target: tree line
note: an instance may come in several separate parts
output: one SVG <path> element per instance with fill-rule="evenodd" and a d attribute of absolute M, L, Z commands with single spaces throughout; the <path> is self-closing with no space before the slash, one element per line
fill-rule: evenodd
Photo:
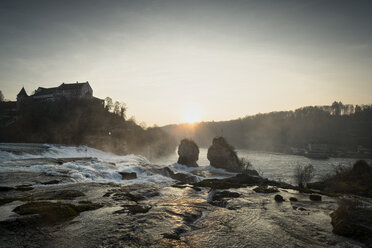
<path fill-rule="evenodd" d="M 335 101 L 330 106 L 309 106 L 300 108 L 293 111 L 282 111 L 255 115 L 228 121 L 213 122 L 202 122 L 192 125 L 188 124 L 170 125 L 163 127 L 164 130 L 173 136 L 178 140 L 186 137 L 195 140 L 199 146 L 205 147 L 209 146 L 213 137 L 219 136 L 223 136 L 233 145 L 238 148 L 245 149 L 285 152 L 289 152 L 291 147 L 301 148 L 305 148 L 307 144 L 327 144 L 332 150 L 347 151 L 355 151 L 359 145 L 368 148 L 372 148 L 372 105 L 353 105 Z"/>
<path fill-rule="evenodd" d="M 111 98 L 107 97 L 104 102 L 96 99 L 60 99 L 49 102 L 32 101 L 34 102 L 20 106 L 18 111 L 14 117 L 14 122 L 10 125 L 0 125 L 0 140 L 3 142 L 22 142 L 45 143 L 76 145 L 85 145 L 121 154 L 126 154 L 131 153 L 142 154 L 148 157 L 159 156 L 174 152 L 176 144 L 174 139 L 168 134 L 159 128 L 145 128 L 137 124 L 133 118 L 127 120 L 126 115 L 127 108 L 126 103 L 114 102 Z"/>

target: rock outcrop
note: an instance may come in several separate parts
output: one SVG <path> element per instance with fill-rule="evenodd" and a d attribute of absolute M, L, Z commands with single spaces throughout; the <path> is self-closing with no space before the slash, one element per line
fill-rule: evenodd
<path fill-rule="evenodd" d="M 368 247 L 372 247 L 372 210 L 359 205 L 358 202 L 346 201 L 342 201 L 337 210 L 330 214 L 332 219 L 331 223 L 333 227 L 333 233 L 344 236 L 352 238 L 360 241 L 364 243 Z"/>
<path fill-rule="evenodd" d="M 227 143 L 227 141 L 222 137 L 217 137 L 219 138 L 214 138 L 213 141 L 212 146 L 210 146 L 208 150 L 207 157 L 210 162 L 210 165 L 217 168 L 221 168 L 231 172 L 240 172 L 242 171 L 242 167 L 238 157 L 233 147 Z"/>
<path fill-rule="evenodd" d="M 199 149 L 195 142 L 191 140 L 187 139 L 183 139 L 180 144 L 178 148 L 178 153 L 179 157 L 177 163 L 185 165 L 189 167 L 198 167 L 197 163 L 195 162 L 198 160 L 199 156 Z"/>

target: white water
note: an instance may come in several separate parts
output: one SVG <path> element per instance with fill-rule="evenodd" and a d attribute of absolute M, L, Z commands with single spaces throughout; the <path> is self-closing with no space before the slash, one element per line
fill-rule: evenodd
<path fill-rule="evenodd" d="M 43 144 L 20 144 L 0 143 L 0 173 L 13 172 L 32 172 L 43 173 L 49 176 L 60 176 L 68 178 L 67 182 L 100 182 L 135 183 L 166 183 L 174 180 L 153 171 L 157 169 L 168 166 L 174 171 L 189 174 L 201 174 L 197 172 L 205 170 L 211 173 L 207 174 L 212 178 L 230 176 L 234 174 L 208 166 L 196 168 L 191 168 L 172 162 L 164 164 L 153 164 L 143 156 L 137 155 L 129 155 L 121 156 L 84 146 L 70 146 Z M 135 172 L 138 178 L 134 180 L 123 180 L 119 172 Z M 50 160 L 52 158 L 82 158 L 82 159 L 70 162 L 66 162 L 62 164 L 58 164 L 54 161 Z M 198 176 L 200 180 L 203 178 Z"/>
<path fill-rule="evenodd" d="M 199 179 L 208 178 L 218 178 L 231 176 L 235 173 L 229 173 L 222 169 L 217 169 L 210 166 L 207 157 L 207 149 L 200 149 L 198 168 L 191 168 L 175 163 L 178 157 L 176 153 L 170 155 L 170 156 L 151 161 L 142 156 L 136 155 L 131 155 L 121 156 L 84 146 L 68 146 L 44 144 L 18 144 L 0 143 L 0 172 L 36 172 L 43 173 L 54 176 L 68 176 L 70 182 L 107 182 L 130 183 L 165 183 L 173 180 L 168 177 L 152 172 L 151 169 L 158 169 L 165 166 L 169 166 L 173 171 L 189 174 L 195 174 L 199 176 Z M 247 159 L 263 176 L 271 179 L 285 181 L 293 184 L 293 172 L 295 167 L 299 164 L 303 165 L 312 164 L 315 169 L 315 176 L 314 180 L 318 180 L 324 175 L 333 172 L 335 166 L 340 164 L 351 166 L 357 159 L 332 158 L 325 160 L 312 160 L 308 158 L 300 156 L 262 152 L 256 152 L 244 150 L 238 150 L 238 155 Z M 45 158 L 87 158 L 91 157 L 94 159 L 81 160 L 59 164 L 52 161 L 45 160 Z M 119 172 L 136 172 L 138 178 L 134 180 L 122 180 Z"/>
<path fill-rule="evenodd" d="M 299 165 L 305 166 L 311 163 L 315 169 L 313 181 L 321 180 L 324 175 L 333 174 L 336 166 L 342 165 L 343 166 L 352 166 L 358 159 L 346 158 L 331 158 L 324 160 L 320 160 L 312 159 L 302 156 L 266 152 L 243 150 L 238 149 L 237 152 L 239 157 L 244 158 L 251 163 L 261 176 L 269 178 L 278 181 L 282 181 L 294 184 L 293 176 L 294 170 L 298 164 Z M 210 164 L 207 158 L 207 149 L 201 147 L 198 162 L 199 166 L 206 166 Z M 169 156 L 156 160 L 157 163 L 166 164 L 172 163 L 177 160 L 178 156 L 176 152 Z M 372 160 L 367 159 L 368 164 L 372 162 Z"/>

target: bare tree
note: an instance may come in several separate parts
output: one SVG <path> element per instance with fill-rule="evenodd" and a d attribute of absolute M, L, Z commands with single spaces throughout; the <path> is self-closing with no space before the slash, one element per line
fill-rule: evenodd
<path fill-rule="evenodd" d="M 298 188 L 302 188 L 306 187 L 309 182 L 310 182 L 314 175 L 314 167 L 310 164 L 309 164 L 306 166 L 297 165 L 294 172 L 294 179 L 297 184 L 300 187 Z"/>

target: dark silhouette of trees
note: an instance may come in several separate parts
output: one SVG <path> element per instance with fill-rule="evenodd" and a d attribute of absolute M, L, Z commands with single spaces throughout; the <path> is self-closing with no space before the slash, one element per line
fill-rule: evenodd
<path fill-rule="evenodd" d="M 368 148 L 372 148 L 372 135 L 371 131 L 372 123 L 372 105 L 356 105 L 356 106 L 335 101 L 329 106 L 309 106 L 300 108 L 293 111 L 288 111 L 274 112 L 241 118 L 229 121 L 213 122 L 202 122 L 191 126 L 187 124 L 171 125 L 162 128 L 173 135 L 179 140 L 186 137 L 194 140 L 202 147 L 208 147 L 213 137 L 220 136 L 223 129 L 223 136 L 228 139 L 233 146 L 239 148 L 285 152 L 289 151 L 291 147 L 304 148 L 310 143 L 321 144 L 327 144 L 331 150 L 352 151 L 356 151 L 358 145 Z"/>
<path fill-rule="evenodd" d="M 113 107 L 113 101 L 110 97 L 106 97 L 105 100 L 105 101 L 104 105 L 106 110 L 110 112 L 112 111 Z"/>
<path fill-rule="evenodd" d="M 19 111 L 17 120 L 12 124 L 8 126 L 0 126 L 0 140 L 3 142 L 21 142 L 52 143 L 74 145 L 87 145 L 112 152 L 125 154 L 130 153 L 142 154 L 146 156 L 152 156 L 163 155 L 175 151 L 176 143 L 172 137 L 159 128 L 144 128 L 137 124 L 133 119 L 125 120 L 126 104 L 117 102 L 111 107 L 112 102 L 111 98 L 106 98 L 104 106 L 101 101 L 94 100 L 80 99 L 70 100 L 62 99 L 52 102 L 40 102 L 36 101 L 28 104 L 22 105 Z"/>
<path fill-rule="evenodd" d="M 1 90 L 0 91 L 0 102 L 3 102 L 5 100 L 4 97 L 4 96 Z"/>

